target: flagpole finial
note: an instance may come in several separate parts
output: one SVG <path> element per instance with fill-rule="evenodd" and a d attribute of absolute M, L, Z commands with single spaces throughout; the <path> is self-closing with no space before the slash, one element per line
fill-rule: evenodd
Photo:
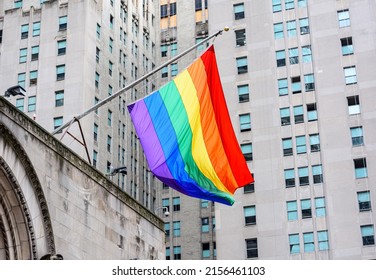
<path fill-rule="evenodd" d="M 224 26 L 224 31 L 227 31 L 225 32 L 229 31 L 230 28 L 226 26 L 225 28 Z"/>

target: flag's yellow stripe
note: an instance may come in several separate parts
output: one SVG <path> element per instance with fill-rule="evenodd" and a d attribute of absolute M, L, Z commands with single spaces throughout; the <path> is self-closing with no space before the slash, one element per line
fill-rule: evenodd
<path fill-rule="evenodd" d="M 185 108 L 188 115 L 189 122 L 191 127 L 193 136 L 192 143 L 192 155 L 198 167 L 203 174 L 212 181 L 219 190 L 229 193 L 231 193 L 224 185 L 221 181 L 217 175 L 213 166 L 211 162 L 205 145 L 201 123 L 200 112 L 200 106 L 199 101 L 197 95 L 196 89 L 187 69 L 177 76 L 174 80 L 182 99 Z"/>

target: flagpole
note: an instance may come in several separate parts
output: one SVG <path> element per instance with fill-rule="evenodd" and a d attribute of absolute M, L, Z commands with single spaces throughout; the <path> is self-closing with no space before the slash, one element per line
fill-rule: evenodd
<path fill-rule="evenodd" d="M 100 107 L 132 88 L 144 80 L 170 64 L 175 61 L 182 57 L 194 49 L 210 40 L 211 39 L 219 35 L 224 31 L 228 31 L 230 28 L 226 27 L 222 30 L 220 30 L 215 33 L 204 39 L 200 42 L 187 49 L 181 53 L 159 66 L 155 68 L 151 71 L 118 91 L 97 103 L 93 106 L 83 113 L 75 117 L 71 120 L 63 125 L 54 130 L 51 134 L 54 135 L 58 133 L 70 125 L 75 121 L 78 121 L 90 113 L 96 110 Z"/>

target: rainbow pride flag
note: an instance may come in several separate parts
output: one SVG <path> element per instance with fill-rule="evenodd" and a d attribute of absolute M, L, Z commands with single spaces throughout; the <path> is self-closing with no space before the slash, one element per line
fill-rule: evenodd
<path fill-rule="evenodd" d="M 156 177 L 167 185 L 184 194 L 194 197 L 218 202 L 229 205 L 234 203 L 233 195 L 237 188 L 241 187 L 253 182 L 253 178 L 249 170 L 236 138 L 229 115 L 217 67 L 214 48 L 212 45 L 205 53 L 171 81 L 156 91 L 144 98 L 128 105 L 128 109 L 145 154 L 150 170 Z"/>

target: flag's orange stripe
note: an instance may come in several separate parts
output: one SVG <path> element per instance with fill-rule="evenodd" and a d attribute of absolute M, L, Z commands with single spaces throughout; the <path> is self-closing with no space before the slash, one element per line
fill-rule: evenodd
<path fill-rule="evenodd" d="M 237 189 L 237 184 L 228 161 L 218 129 L 210 96 L 209 88 L 207 84 L 207 79 L 205 67 L 200 58 L 188 68 L 189 73 L 195 86 L 200 105 L 201 124 L 206 148 L 211 162 L 217 175 L 221 181 L 232 194 Z"/>

